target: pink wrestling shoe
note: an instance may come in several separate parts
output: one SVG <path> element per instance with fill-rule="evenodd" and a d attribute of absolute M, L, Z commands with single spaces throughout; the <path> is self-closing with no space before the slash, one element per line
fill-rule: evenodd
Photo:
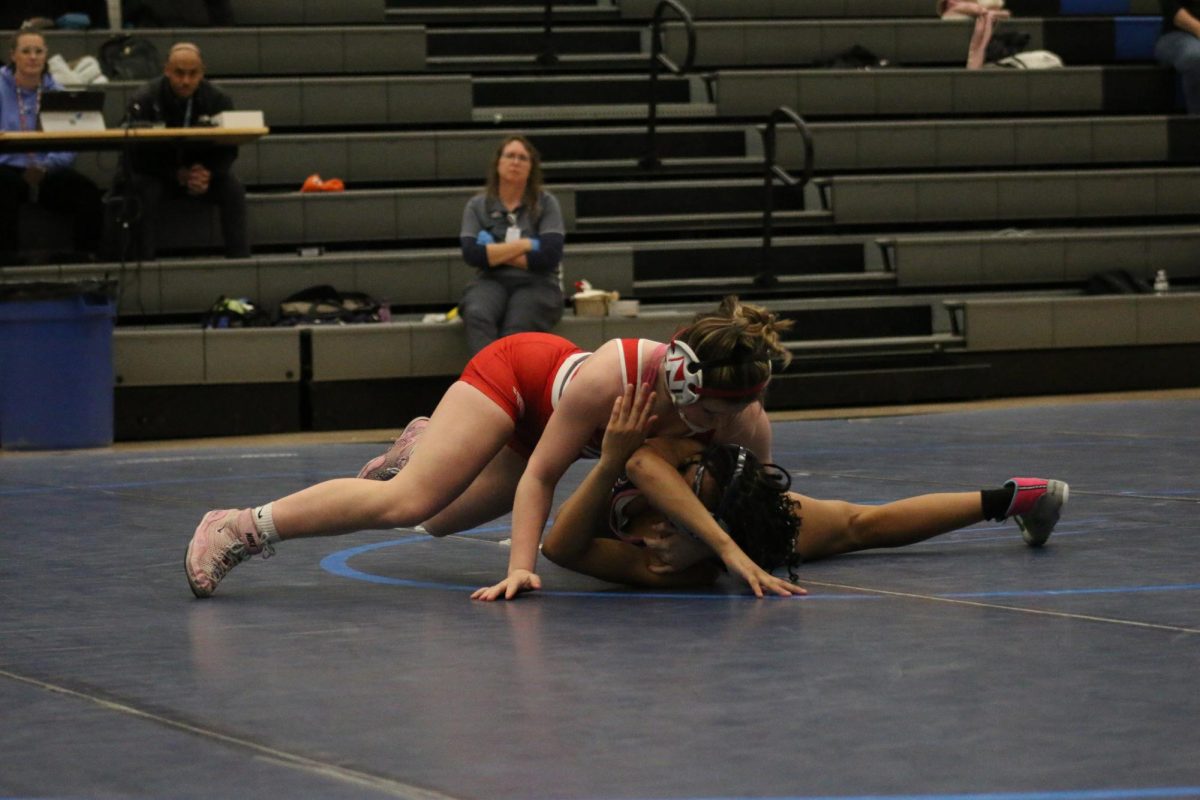
<path fill-rule="evenodd" d="M 358 473 L 357 478 L 388 481 L 402 470 L 410 458 L 421 435 L 429 422 L 429 418 L 421 416 L 410 421 L 402 433 L 386 453 L 372 459 Z"/>
<path fill-rule="evenodd" d="M 197 527 L 187 549 L 185 560 L 185 570 L 190 588 L 196 597 L 203 598 L 211 596 L 224 576 L 238 564 L 254 555 L 262 553 L 264 558 L 274 554 L 274 549 L 256 527 L 251 509 L 223 509 L 208 512 Z"/>
<path fill-rule="evenodd" d="M 1016 490 L 1005 516 L 1014 518 L 1021 530 L 1024 540 L 1031 546 L 1041 546 L 1046 542 L 1058 521 L 1069 496 L 1069 486 L 1066 482 L 1036 478 L 1018 478 L 1010 478 L 1004 485 L 1013 486 Z"/>

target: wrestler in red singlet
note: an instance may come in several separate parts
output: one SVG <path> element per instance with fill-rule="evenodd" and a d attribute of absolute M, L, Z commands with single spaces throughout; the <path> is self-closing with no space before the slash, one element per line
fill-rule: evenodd
<path fill-rule="evenodd" d="M 562 337 L 544 333 L 521 333 L 496 340 L 470 360 L 460 378 L 486 395 L 513 419 L 517 427 L 509 446 L 526 458 L 530 456 L 560 399 L 581 365 L 591 355 Z M 624 384 L 648 383 L 654 385 L 666 351 L 666 345 L 658 345 L 646 360 L 641 359 L 641 339 L 621 339 L 620 358 Z M 581 454 L 586 457 L 598 456 L 603 429 L 599 429 Z"/>

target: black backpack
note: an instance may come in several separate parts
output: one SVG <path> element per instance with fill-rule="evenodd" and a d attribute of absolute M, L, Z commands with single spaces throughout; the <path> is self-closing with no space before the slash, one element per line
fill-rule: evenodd
<path fill-rule="evenodd" d="M 830 58 L 815 62 L 814 66 L 821 68 L 836 69 L 872 69 L 890 66 L 890 62 L 886 59 L 881 58 L 871 51 L 857 44 L 840 52 Z"/>
<path fill-rule="evenodd" d="M 301 324 L 336 324 L 380 322 L 382 318 L 382 302 L 362 292 L 340 292 L 331 285 L 318 285 L 300 291 L 284 299 L 281 303 L 277 325 L 285 326 Z"/>
<path fill-rule="evenodd" d="M 147 80 L 161 74 L 162 64 L 157 49 L 152 42 L 142 37 L 120 34 L 109 38 L 100 46 L 98 60 L 104 74 L 112 80 Z"/>

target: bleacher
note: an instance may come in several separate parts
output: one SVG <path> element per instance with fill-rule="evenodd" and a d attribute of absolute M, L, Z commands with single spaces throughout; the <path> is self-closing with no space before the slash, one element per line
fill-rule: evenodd
<path fill-rule="evenodd" d="M 1197 385 L 1200 346 L 1200 232 L 1194 201 L 1200 194 L 1200 121 L 1180 114 L 1174 75 L 1152 63 L 1157 2 L 1008 0 L 1016 18 L 1000 26 L 1064 57 L 1066 68 L 1050 70 L 963 69 L 971 24 L 934 19 L 930 0 L 682 0 L 694 20 L 695 53 L 687 74 L 658 76 L 655 168 L 647 167 L 650 29 L 658 0 L 582 0 L 555 3 L 549 38 L 541 2 L 243 0 L 233 3 L 238 27 L 143 31 L 163 53 L 172 41 L 195 40 L 204 51 L 210 75 L 243 108 L 263 109 L 272 134 L 242 149 L 236 170 L 247 187 L 253 259 L 221 260 L 215 221 L 177 220 L 176 248 L 144 264 L 59 264 L 3 268 L 3 280 L 116 276 L 122 285 L 116 341 L 118 439 L 397 425 L 429 408 L 467 359 L 461 326 L 420 321 L 455 305 L 473 272 L 461 262 L 456 238 L 463 204 L 480 186 L 495 144 L 509 131 L 524 131 L 541 150 L 548 186 L 561 201 L 567 225 L 566 282 L 582 279 L 642 302 L 639 317 L 565 317 L 557 331 L 588 348 L 614 336 L 668 337 L 676 326 L 729 291 L 763 302 L 795 320 L 795 366 L 774 382 L 768 405 L 776 409 Z M 385 298 L 394 310 L 392 322 L 361 326 L 205 331 L 198 320 L 218 295 L 252 297 L 269 308 L 297 289 L 324 283 Z M 767 117 L 783 105 L 804 117 L 814 157 L 807 186 L 772 185 L 772 249 L 764 251 L 764 136 Z M 1118 268 L 1145 280 L 1164 268 L 1173 282 L 1171 296 L 1085 294 L 1091 277 Z M 785 123 L 777 127 L 777 164 L 796 176 L 805 170 L 805 134 Z M 52 32 L 50 49 L 69 58 L 97 51 L 107 32 Z M 819 66 L 855 44 L 890 62 L 885 68 L 847 70 Z M 676 64 L 687 62 L 687 29 L 667 13 L 662 46 Z M 84 153 L 78 167 L 106 186 L 117 168 L 115 153 Z M 346 180 L 344 194 L 300 194 L 299 185 L 310 172 Z M 134 83 L 107 86 L 107 122 L 117 127 Z"/>

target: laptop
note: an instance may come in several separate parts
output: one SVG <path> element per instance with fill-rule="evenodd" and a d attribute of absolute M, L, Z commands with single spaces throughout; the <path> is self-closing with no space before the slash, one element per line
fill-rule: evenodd
<path fill-rule="evenodd" d="M 106 129 L 103 113 L 105 93 L 101 91 L 73 90 L 43 92 L 41 99 L 40 116 L 41 130 L 47 132 L 102 131 Z"/>

